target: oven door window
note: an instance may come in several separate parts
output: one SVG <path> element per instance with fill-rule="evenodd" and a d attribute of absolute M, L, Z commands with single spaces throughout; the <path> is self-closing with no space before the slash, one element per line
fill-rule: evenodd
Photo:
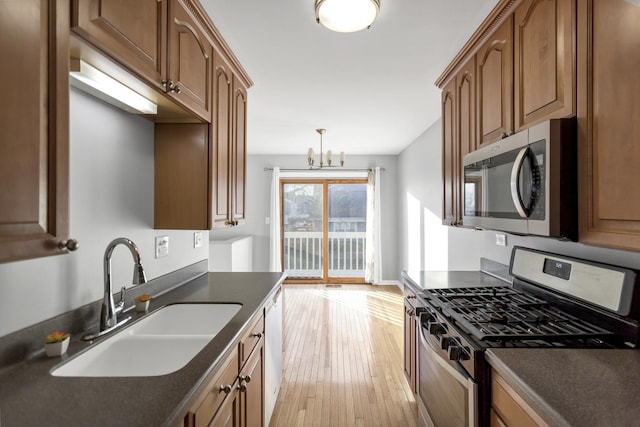
<path fill-rule="evenodd" d="M 454 375 L 450 372 L 454 368 L 450 366 L 444 367 L 449 364 L 443 359 L 437 360 L 443 356 L 435 352 L 426 341 L 427 338 L 423 335 L 420 339 L 419 358 L 419 376 L 418 391 L 419 397 L 430 418 L 427 422 L 436 427 L 450 426 L 455 427 L 466 427 L 475 423 L 471 420 L 476 419 L 476 414 L 469 414 L 470 408 L 475 408 L 475 401 L 470 405 L 470 398 L 475 400 L 475 384 L 469 379 L 465 379 L 461 382 L 460 374 Z M 429 334 L 422 329 L 421 334 Z"/>

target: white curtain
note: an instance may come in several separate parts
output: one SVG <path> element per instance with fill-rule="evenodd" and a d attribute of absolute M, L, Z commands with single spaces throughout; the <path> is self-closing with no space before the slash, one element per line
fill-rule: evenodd
<path fill-rule="evenodd" d="M 381 280 L 381 220 L 380 177 L 380 168 L 378 167 L 369 171 L 367 190 L 366 236 L 366 252 L 365 281 L 368 283 L 379 284 Z"/>
<path fill-rule="evenodd" d="M 270 219 L 270 271 L 275 272 L 282 272 L 281 247 L 280 207 L 280 171 L 279 167 L 273 167 L 271 190 Z"/>

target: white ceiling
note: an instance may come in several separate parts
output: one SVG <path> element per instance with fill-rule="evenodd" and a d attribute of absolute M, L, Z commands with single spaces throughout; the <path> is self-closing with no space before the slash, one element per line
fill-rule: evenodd
<path fill-rule="evenodd" d="M 200 0 L 216 26 L 255 83 L 249 91 L 247 146 L 248 154 L 305 154 L 311 145 L 318 153 L 320 140 L 315 128 L 325 128 L 324 149 L 354 154 L 398 154 L 440 117 L 440 91 L 433 85 L 436 79 L 495 5 L 498 0 L 381 0 L 380 14 L 370 29 L 354 33 L 335 33 L 315 23 L 314 0 Z"/>

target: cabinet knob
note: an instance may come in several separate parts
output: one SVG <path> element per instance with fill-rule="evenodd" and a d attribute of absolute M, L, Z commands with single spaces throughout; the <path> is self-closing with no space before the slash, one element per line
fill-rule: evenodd
<path fill-rule="evenodd" d="M 76 251 L 79 247 L 79 242 L 75 239 L 69 239 L 67 240 L 63 240 L 59 241 L 57 245 L 59 249 L 65 249 L 69 251 Z"/>
<path fill-rule="evenodd" d="M 231 385 L 227 385 L 229 384 L 225 385 L 220 385 L 219 390 L 219 392 L 225 392 L 223 393 L 228 394 L 230 393 L 232 389 Z"/>
<path fill-rule="evenodd" d="M 252 337 L 261 338 L 263 334 L 260 332 L 256 333 L 252 333 L 250 336 Z"/>
<path fill-rule="evenodd" d="M 181 92 L 181 88 L 177 85 L 176 86 L 172 80 L 162 80 L 161 83 L 164 88 L 169 92 L 175 93 L 178 94 Z"/>
<path fill-rule="evenodd" d="M 243 382 L 237 386 L 238 390 L 240 390 L 242 392 L 246 392 L 247 388 L 247 384 L 244 382 Z"/>
<path fill-rule="evenodd" d="M 249 375 L 245 375 L 247 376 L 239 376 L 240 381 L 242 381 L 246 383 L 250 383 L 251 381 L 251 376 Z"/>

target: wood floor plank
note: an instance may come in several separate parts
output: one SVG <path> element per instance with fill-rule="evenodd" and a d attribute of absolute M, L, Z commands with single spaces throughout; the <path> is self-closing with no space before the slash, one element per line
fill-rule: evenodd
<path fill-rule="evenodd" d="M 403 371 L 403 297 L 401 291 L 393 286 L 347 285 L 338 286 L 285 284 L 283 292 L 284 305 L 283 338 L 283 382 L 270 425 L 274 427 L 307 426 L 321 427 L 362 426 L 417 426 L 417 408 L 414 396 L 407 383 Z"/>

